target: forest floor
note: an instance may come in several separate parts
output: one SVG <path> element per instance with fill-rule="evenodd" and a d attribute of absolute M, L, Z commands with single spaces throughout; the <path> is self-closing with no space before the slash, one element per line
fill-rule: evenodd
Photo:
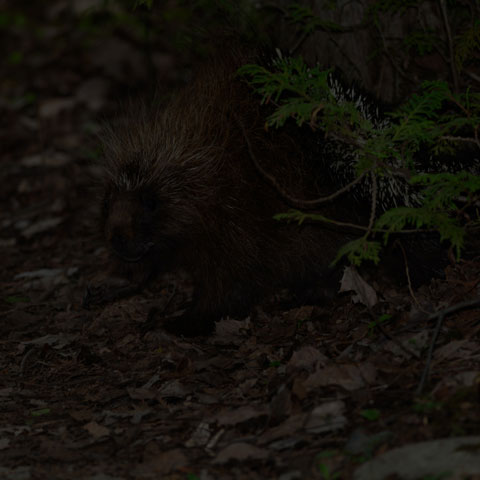
<path fill-rule="evenodd" d="M 447 267 L 446 278 L 420 288 L 413 299 L 406 287 L 389 286 L 380 277 L 372 285 L 380 299 L 372 309 L 353 301 L 353 293 L 342 293 L 330 304 L 283 309 L 273 300 L 258 308 L 246 319 L 223 319 L 212 336 L 185 339 L 168 334 L 160 326 L 148 331 L 144 328 L 150 306 L 169 293 L 159 281 L 138 295 L 88 310 L 81 308 L 86 287 L 102 268 L 103 245 L 96 223 L 94 185 L 100 121 L 113 115 L 119 100 L 142 89 L 148 77 L 142 52 L 126 37 L 113 32 L 98 34 L 85 19 L 82 3 L 58 1 L 33 4 L 23 12 L 6 10 L 0 17 L 0 40 L 8 52 L 0 80 L 0 248 L 0 478 L 9 480 L 52 479 L 116 480 L 131 479 L 308 479 L 480 478 L 480 309 L 466 308 L 444 315 L 422 392 L 418 392 L 438 317 L 427 314 L 479 297 L 480 260 L 472 260 Z M 164 85 L 175 84 L 184 74 L 174 53 L 154 54 L 154 64 Z"/>

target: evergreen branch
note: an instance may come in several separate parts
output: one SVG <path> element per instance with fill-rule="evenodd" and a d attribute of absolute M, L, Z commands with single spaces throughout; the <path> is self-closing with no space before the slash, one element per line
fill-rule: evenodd
<path fill-rule="evenodd" d="M 330 219 L 318 214 L 295 211 L 277 215 L 277 219 L 297 220 L 300 224 L 306 220 L 323 222 L 364 232 L 361 238 L 340 250 L 339 255 L 348 257 L 353 263 L 367 258 L 378 261 L 379 243 L 367 239 L 374 234 L 382 234 L 385 244 L 392 233 L 438 232 L 441 239 L 448 240 L 459 256 L 465 233 L 459 222 L 466 220 L 466 207 L 477 202 L 480 182 L 476 176 L 467 177 L 462 174 L 420 175 L 408 180 L 417 165 L 416 153 L 422 145 L 439 152 L 443 142 L 480 144 L 478 140 L 480 125 L 480 94 L 469 92 L 462 95 L 452 93 L 445 81 L 425 81 L 420 92 L 411 96 L 400 108 L 388 114 L 391 121 L 379 124 L 359 109 L 358 101 L 350 101 L 341 93 L 332 94 L 337 85 L 330 86 L 328 80 L 330 72 L 307 67 L 301 59 L 282 58 L 276 61 L 272 73 L 263 67 L 248 65 L 241 72 L 262 97 L 262 103 L 273 102 L 276 108 L 266 123 L 277 128 L 292 118 L 300 127 L 307 121 L 312 129 L 321 129 L 324 136 L 322 141 L 338 143 L 340 149 L 344 148 L 355 178 L 329 196 L 311 200 L 304 200 L 296 198 L 283 189 L 279 182 L 263 169 L 253 151 L 243 126 L 240 125 L 250 157 L 260 175 L 274 188 L 288 204 L 300 209 L 314 209 L 346 192 L 370 175 L 372 181 L 361 186 L 370 188 L 371 210 L 367 227 Z M 378 189 L 390 188 L 390 185 L 400 185 L 399 195 L 409 195 L 411 191 L 421 206 L 387 210 L 377 219 Z M 398 176 L 404 177 L 400 182 L 393 180 L 391 184 L 381 178 Z M 457 205 L 461 195 L 468 196 L 461 210 Z M 465 131 L 474 131 L 471 138 L 465 136 Z M 456 113 L 447 105 L 462 113 Z"/>

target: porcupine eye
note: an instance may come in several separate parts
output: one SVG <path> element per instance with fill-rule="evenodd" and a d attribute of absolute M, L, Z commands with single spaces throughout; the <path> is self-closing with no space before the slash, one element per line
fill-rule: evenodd
<path fill-rule="evenodd" d="M 144 192 L 141 196 L 141 201 L 142 205 L 145 209 L 147 211 L 150 213 L 154 213 L 157 208 L 158 203 L 156 195 L 152 192 Z"/>
<path fill-rule="evenodd" d="M 106 216 L 110 207 L 112 194 L 111 191 L 107 190 L 104 194 L 102 201 L 102 212 L 104 216 Z"/>

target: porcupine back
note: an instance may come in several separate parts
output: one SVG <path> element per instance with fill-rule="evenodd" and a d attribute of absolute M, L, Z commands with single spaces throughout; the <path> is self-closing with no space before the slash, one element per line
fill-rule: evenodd
<path fill-rule="evenodd" d="M 245 137 L 263 168 L 279 181 L 283 188 L 299 198 L 315 198 L 322 193 L 318 187 L 318 177 L 314 182 L 299 148 L 287 132 L 267 132 L 264 127 L 265 116 L 249 88 L 234 76 L 240 64 L 253 60 L 235 52 L 213 60 L 199 72 L 190 84 L 180 92 L 162 109 L 140 108 L 107 134 L 105 142 L 106 203 L 104 209 L 104 218 L 107 241 L 116 240 L 118 245 L 127 245 L 130 251 L 141 252 L 142 260 L 126 267 L 147 273 L 182 268 L 192 275 L 195 287 L 191 317 L 200 318 L 247 312 L 254 302 L 278 286 L 299 284 L 326 271 L 338 248 L 345 240 L 345 235 L 324 225 L 302 227 L 273 220 L 273 215 L 288 209 L 278 192 L 261 177 L 252 160 Z M 327 205 L 322 213 L 330 215 L 339 209 L 338 205 Z M 155 208 L 148 209 L 148 195 L 153 195 Z M 135 242 L 149 247 L 136 248 Z"/>
<path fill-rule="evenodd" d="M 414 173 L 439 173 L 444 172 L 457 173 L 463 170 L 476 175 L 480 174 L 480 160 L 477 150 L 468 145 L 461 145 L 454 153 L 434 154 L 426 146 L 422 146 L 413 159 L 413 170 L 409 172 L 399 160 L 390 161 L 391 173 L 376 177 L 377 187 L 376 210 L 378 215 L 394 207 L 419 207 L 423 201 L 421 190 L 408 182 L 407 177 Z M 412 284 L 416 287 L 429 281 L 433 276 L 442 277 L 448 261 L 447 245 L 441 243 L 437 233 L 423 233 L 402 237 L 401 242 L 409 265 Z M 328 178 L 327 182 L 340 188 L 354 180 L 357 175 L 356 170 L 358 159 L 357 149 L 341 140 L 325 139 L 319 136 L 316 143 L 315 154 Z M 341 82 L 338 76 L 331 74 L 329 78 L 330 91 L 338 103 L 353 102 L 357 110 L 364 118 L 372 122 L 376 133 L 390 127 L 390 120 L 376 101 L 355 85 L 347 86 Z M 350 190 L 352 205 L 365 205 L 372 201 L 372 177 L 368 176 Z M 390 277 L 396 271 L 403 271 L 405 267 L 402 257 L 398 249 L 396 253 L 391 251 L 397 242 L 390 241 L 390 246 L 383 255 L 382 264 L 387 270 Z M 467 246 L 473 242 L 467 238 Z M 404 281 L 405 275 L 399 275 Z"/>

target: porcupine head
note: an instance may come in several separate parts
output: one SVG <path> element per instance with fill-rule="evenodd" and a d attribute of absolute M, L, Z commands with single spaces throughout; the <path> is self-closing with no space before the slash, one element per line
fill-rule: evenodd
<path fill-rule="evenodd" d="M 179 146 L 176 150 L 162 134 L 163 130 L 158 123 L 162 120 L 143 110 L 121 120 L 119 124 L 109 129 L 104 138 L 104 184 L 101 221 L 105 240 L 115 272 L 135 283 L 143 283 L 158 272 L 167 272 L 181 262 L 177 255 L 182 246 L 188 241 L 188 232 L 192 225 L 190 204 L 188 200 L 191 194 L 193 177 L 184 164 L 180 164 L 171 157 L 183 158 Z"/>

